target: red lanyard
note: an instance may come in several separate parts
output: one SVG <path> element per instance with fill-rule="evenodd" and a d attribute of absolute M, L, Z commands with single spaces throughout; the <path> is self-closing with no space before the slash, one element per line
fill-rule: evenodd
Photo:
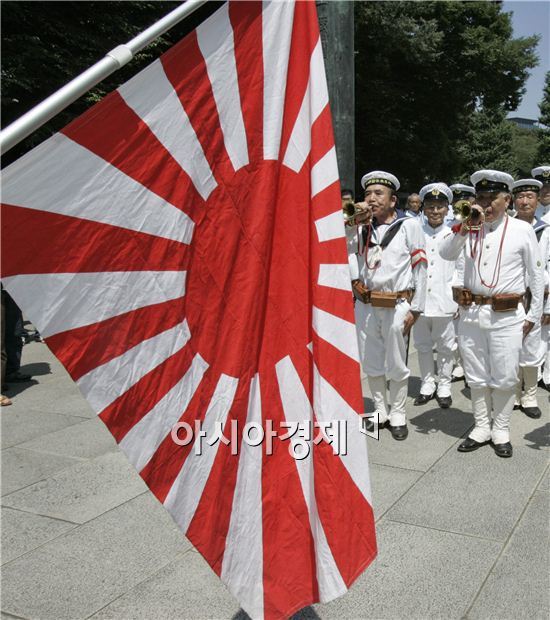
<path fill-rule="evenodd" d="M 502 250 L 508 224 L 508 217 L 506 214 L 498 252 L 492 277 L 492 282 L 489 284 L 485 282 L 481 274 L 481 261 L 483 250 L 483 243 L 485 238 L 484 227 L 481 227 L 478 238 L 474 247 L 474 253 L 472 257 L 475 261 L 475 254 L 478 240 L 480 244 L 480 249 L 477 267 L 478 274 L 481 282 L 484 286 L 490 289 L 495 288 L 499 280 L 502 256 Z"/>

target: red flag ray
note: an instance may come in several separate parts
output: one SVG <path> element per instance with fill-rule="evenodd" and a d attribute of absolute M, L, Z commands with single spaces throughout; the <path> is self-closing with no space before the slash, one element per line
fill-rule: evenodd
<path fill-rule="evenodd" d="M 151 130 L 151 129 L 126 102 L 117 90 L 103 100 L 100 106 L 95 106 L 74 121 L 63 130 L 63 134 L 111 164 L 144 187 L 193 217 L 197 207 L 203 208 L 204 202 L 191 177 L 176 158 Z M 127 157 L 130 149 L 139 155 L 133 157 Z"/>
<path fill-rule="evenodd" d="M 305 601 L 317 599 L 319 591 L 316 570 L 314 537 L 309 518 L 307 497 L 304 493 L 297 463 L 289 449 L 290 441 L 276 439 L 273 444 L 272 455 L 265 453 L 263 457 L 263 496 L 262 507 L 264 542 L 264 591 L 265 618 L 276 618 L 289 615 L 306 605 Z M 270 418 L 281 436 L 289 431 L 280 425 L 286 420 L 275 369 L 263 373 L 262 400 L 270 403 Z"/>
<path fill-rule="evenodd" d="M 223 6 L 183 41 L 63 130 L 6 169 L 3 181 L 3 224 L 7 231 L 3 251 L 3 284 L 42 333 L 137 470 L 180 527 L 253 618 L 284 618 L 307 604 L 340 596 L 376 553 L 365 437 L 359 432 L 362 403 L 358 355 L 335 151 L 315 2 L 231 2 Z M 318 425 L 324 429 L 303 440 L 299 431 L 286 438 L 254 446 L 254 431 L 288 432 L 287 425 Z M 173 425 L 185 422 L 193 433 L 183 446 L 173 440 Z M 339 450 L 328 428 L 344 428 L 345 450 Z M 299 459 L 300 446 L 307 446 L 308 456 Z M 32 220 L 31 233 L 18 232 Z"/>
<path fill-rule="evenodd" d="M 68 331 L 58 333 L 46 339 L 48 346 L 63 364 L 75 381 L 91 370 L 121 355 L 141 342 L 154 336 L 167 329 L 173 327 L 180 322 L 184 298 L 180 297 L 170 301 L 151 305 L 116 316 L 112 318 Z"/>
<path fill-rule="evenodd" d="M 3 277 L 17 274 L 98 272 L 107 271 L 140 271 L 146 269 L 156 271 L 185 271 L 188 263 L 188 252 L 189 246 L 172 240 L 87 220 L 4 204 L 3 215 L 14 225 L 8 232 L 7 228 L 2 229 L 3 263 Z M 48 244 L 52 251 L 45 257 L 39 250 Z"/>

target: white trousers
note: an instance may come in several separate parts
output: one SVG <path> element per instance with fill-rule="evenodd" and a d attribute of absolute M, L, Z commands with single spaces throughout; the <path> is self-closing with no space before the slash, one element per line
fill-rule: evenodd
<path fill-rule="evenodd" d="M 369 376 L 384 376 L 388 379 L 400 382 L 408 379 L 410 372 L 406 365 L 406 341 L 402 332 L 405 317 L 410 308 L 409 303 L 403 300 L 393 308 L 376 308 L 358 301 L 355 305 L 355 313 L 360 359 L 364 372 Z"/>
<path fill-rule="evenodd" d="M 514 390 L 518 381 L 519 361 L 522 344 L 522 328 L 523 322 L 494 328 L 480 328 L 478 322 L 467 322 L 461 321 L 459 328 L 459 346 L 463 362 L 466 379 L 471 387 L 488 387 L 496 389 Z"/>
<path fill-rule="evenodd" d="M 490 328 L 481 328 L 478 322 L 464 321 L 462 316 L 459 327 L 459 346 L 463 360 L 465 375 L 471 389 L 475 428 L 470 434 L 471 438 L 479 442 L 491 440 L 495 443 L 505 443 L 509 441 L 509 425 L 514 403 L 519 371 L 519 361 L 522 344 L 522 322 Z"/>
<path fill-rule="evenodd" d="M 523 343 L 520 355 L 520 366 L 525 367 L 536 367 L 541 366 L 544 361 L 547 347 L 542 338 L 542 332 L 540 320 L 532 329 L 524 340 Z"/>
<path fill-rule="evenodd" d="M 369 386 L 375 405 L 380 425 L 388 420 L 392 426 L 406 425 L 406 415 L 405 408 L 408 379 L 410 372 L 406 365 L 406 341 L 402 332 L 405 317 L 410 308 L 409 303 L 403 300 L 393 308 L 374 308 L 369 304 L 364 304 L 358 301 L 355 305 L 355 315 L 361 365 L 368 378 Z M 389 407 L 386 391 L 386 379 L 390 381 Z"/>
<path fill-rule="evenodd" d="M 545 384 L 550 385 L 550 325 L 546 325 L 542 326 L 541 333 L 542 340 L 546 347 L 545 352 L 544 366 L 543 371 L 542 378 Z"/>
<path fill-rule="evenodd" d="M 438 397 L 451 397 L 451 377 L 452 373 L 455 343 L 455 331 L 452 316 L 444 317 L 426 317 L 421 315 L 413 327 L 414 343 L 418 353 L 419 366 L 422 383 L 420 393 L 426 395 L 432 395 L 436 390 L 436 382 Z M 434 345 L 437 353 L 437 378 L 434 372 L 434 358 L 433 351 Z"/>

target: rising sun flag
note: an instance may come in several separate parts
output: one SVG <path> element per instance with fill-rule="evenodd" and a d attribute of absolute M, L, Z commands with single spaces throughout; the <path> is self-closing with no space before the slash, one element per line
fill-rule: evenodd
<path fill-rule="evenodd" d="M 229 2 L 160 58 L 59 132 L 7 168 L 3 175 L 2 283 L 40 332 L 158 500 L 252 618 L 285 618 L 306 605 L 340 597 L 377 554 L 365 438 L 360 429 L 363 406 L 337 163 L 315 2 Z M 263 441 L 243 440 L 245 426 Z M 173 435 L 178 427 L 197 430 L 191 440 L 187 431 Z"/>

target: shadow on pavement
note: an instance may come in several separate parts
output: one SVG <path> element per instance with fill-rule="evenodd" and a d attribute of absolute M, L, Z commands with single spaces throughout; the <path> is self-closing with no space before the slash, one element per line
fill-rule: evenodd
<path fill-rule="evenodd" d="M 34 362 L 36 363 L 31 363 L 21 366 L 20 371 L 23 374 L 29 374 L 32 376 L 40 376 L 52 374 L 50 364 L 46 362 Z"/>
<path fill-rule="evenodd" d="M 532 443 L 532 445 L 528 445 L 528 447 L 536 450 L 539 450 L 544 447 L 550 447 L 550 423 L 546 423 L 546 424 L 529 432 L 524 435 L 524 438 L 528 441 Z"/>
<path fill-rule="evenodd" d="M 11 383 L 7 382 L 5 388 L 1 391 L 6 394 L 9 398 L 16 396 L 29 388 L 39 384 L 39 382 L 33 379 L 29 381 L 25 382 L 15 382 Z"/>
<path fill-rule="evenodd" d="M 433 408 L 416 416 L 410 418 L 410 424 L 416 427 L 416 431 L 422 434 L 431 434 L 437 432 L 442 432 L 452 437 L 460 438 L 464 435 L 465 431 L 473 425 L 473 415 L 452 407 L 448 409 Z"/>

